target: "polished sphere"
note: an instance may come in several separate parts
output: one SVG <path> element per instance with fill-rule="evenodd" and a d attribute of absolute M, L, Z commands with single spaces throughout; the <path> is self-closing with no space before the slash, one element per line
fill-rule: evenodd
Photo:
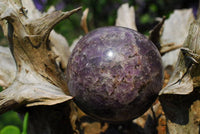
<path fill-rule="evenodd" d="M 97 119 L 105 121 L 116 122 L 131 120 L 140 116 L 150 107 L 157 97 L 162 86 L 163 74 L 161 59 L 159 52 L 153 43 L 141 34 L 131 29 L 120 27 L 103 27 L 95 30 L 84 36 L 77 44 L 72 53 L 68 63 L 66 74 L 69 91 L 74 98 L 74 102 L 86 113 Z"/>

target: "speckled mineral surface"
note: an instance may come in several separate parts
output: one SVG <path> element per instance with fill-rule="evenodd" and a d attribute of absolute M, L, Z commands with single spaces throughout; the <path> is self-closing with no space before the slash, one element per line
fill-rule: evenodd
<path fill-rule="evenodd" d="M 120 27 L 105 27 L 94 30 L 82 38 L 78 43 L 73 51 L 68 64 L 66 76 L 69 90 L 74 99 L 75 103 L 86 113 L 98 119 L 113 122 L 124 121 L 136 118 L 143 114 L 152 104 L 155 100 L 162 86 L 163 74 L 161 59 L 159 52 L 152 42 L 148 40 L 145 36 L 131 29 Z"/>

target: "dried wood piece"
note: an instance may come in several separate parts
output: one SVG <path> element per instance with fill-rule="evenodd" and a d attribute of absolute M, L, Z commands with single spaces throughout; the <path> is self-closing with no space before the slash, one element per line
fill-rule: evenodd
<path fill-rule="evenodd" d="M 192 92 L 194 88 L 199 86 L 199 80 L 198 80 L 200 72 L 198 71 L 199 65 L 200 64 L 194 63 L 193 59 L 199 63 L 200 61 L 200 56 L 198 56 L 200 53 L 199 49 L 200 45 L 198 43 L 199 38 L 198 36 L 200 32 L 200 24 L 196 21 L 194 21 L 191 25 L 188 36 L 183 46 L 184 47 L 180 53 L 179 56 L 175 69 L 169 82 L 165 88 L 159 93 L 162 94 L 188 94 Z"/>
<path fill-rule="evenodd" d="M 0 20 L 2 21 L 6 19 L 7 23 L 1 23 L 3 27 L 7 25 L 8 29 L 4 33 L 8 33 L 7 35 L 10 45 L 11 52 L 16 62 L 17 70 L 16 77 L 13 83 L 6 89 L 0 93 L 0 113 L 4 112 L 12 108 L 15 108 L 22 105 L 30 106 L 43 105 L 54 105 L 72 99 L 72 98 L 68 93 L 66 82 L 66 78 L 64 74 L 64 70 L 66 66 L 69 54 L 68 44 L 64 38 L 51 32 L 54 26 L 62 20 L 67 18 L 74 13 L 80 10 L 82 8 L 78 8 L 68 12 L 55 11 L 42 15 L 38 12 L 34 12 L 34 7 L 30 8 L 31 13 L 26 12 L 26 8 L 22 5 L 22 1 L 20 0 L 13 1 L 9 0 L 2 0 L 0 3 Z M 61 53 L 64 51 L 65 48 L 68 53 Z M 58 56 L 58 52 L 63 54 L 59 55 Z M 58 41 L 64 41 L 61 43 Z M 37 16 L 35 18 L 32 16 Z"/>
<path fill-rule="evenodd" d="M 162 89 L 160 93 L 160 99 L 163 109 L 168 120 L 167 125 L 168 125 L 169 133 L 180 133 L 185 134 L 189 133 L 198 134 L 200 130 L 199 127 L 199 123 L 195 123 L 195 118 L 199 119 L 200 115 L 196 114 L 199 110 L 200 104 L 199 102 L 200 98 L 199 88 L 200 84 L 199 77 L 200 79 L 200 64 L 199 66 L 200 58 L 200 47 L 199 43 L 200 37 L 199 39 L 200 29 L 200 18 L 196 19 L 198 20 L 195 20 L 191 23 L 188 35 L 178 56 L 178 59 L 173 73 L 168 83 L 165 88 Z"/>

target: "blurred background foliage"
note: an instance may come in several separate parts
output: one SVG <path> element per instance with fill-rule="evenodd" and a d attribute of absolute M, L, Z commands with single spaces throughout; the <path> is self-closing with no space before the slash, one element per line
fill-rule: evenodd
<path fill-rule="evenodd" d="M 22 122 L 17 113 L 13 111 L 10 111 L 5 113 L 1 115 L 0 116 L 0 130 L 4 127 L 9 125 L 13 125 L 16 126 L 22 130 Z"/>
<path fill-rule="evenodd" d="M 66 11 L 72 9 L 76 7 L 82 6 L 84 11 L 85 7 L 90 9 L 87 22 L 88 22 L 89 31 L 99 27 L 106 26 L 115 25 L 115 21 L 117 16 L 117 10 L 121 4 L 128 2 L 130 5 L 135 7 L 136 17 L 136 24 L 139 32 L 146 34 L 154 27 L 157 22 L 155 20 L 156 17 L 160 17 L 164 16 L 168 17 L 173 11 L 175 9 L 189 8 L 193 8 L 195 13 L 198 7 L 198 0 L 193 0 L 191 1 L 185 0 L 132 0 L 79 0 L 34 0 L 36 4 L 37 7 L 43 12 L 48 10 L 48 9 L 51 5 L 55 5 L 56 9 L 58 10 L 62 10 Z M 65 36 L 70 44 L 71 44 L 73 40 L 79 36 L 80 34 L 84 35 L 83 31 L 80 26 L 80 20 L 82 13 L 83 12 L 79 12 L 78 14 L 73 15 L 67 20 L 60 23 L 60 25 L 57 25 L 55 29 L 58 33 L 59 32 Z"/>
<path fill-rule="evenodd" d="M 42 12 L 46 12 L 51 5 L 55 6 L 56 10 L 60 10 L 67 11 L 75 8 L 81 6 L 84 8 L 82 9 L 88 8 L 90 9 L 87 22 L 88 22 L 89 31 L 99 27 L 115 25 L 115 20 L 117 16 L 117 10 L 121 4 L 128 2 L 130 5 L 135 7 L 136 17 L 136 24 L 139 32 L 146 34 L 158 23 L 155 21 L 156 17 L 160 17 L 164 16 L 168 17 L 173 11 L 175 9 L 192 8 L 195 16 L 197 11 L 198 5 L 198 0 L 191 0 L 193 1 L 185 0 L 108 0 L 51 0 L 33 0 L 37 8 Z M 85 35 L 81 27 L 80 28 L 80 23 L 82 12 L 73 15 L 68 19 L 63 21 L 56 26 L 55 30 L 65 36 L 70 45 L 74 39 L 78 38 L 81 35 Z M 22 129 L 22 122 L 19 118 L 16 112 L 10 111 L 0 116 L 0 130 L 7 125 L 14 125 Z M 3 36 L 2 30 L 0 28 L 0 45 L 7 45 L 7 40 Z M 2 89 L 0 86 L 0 92 Z"/>

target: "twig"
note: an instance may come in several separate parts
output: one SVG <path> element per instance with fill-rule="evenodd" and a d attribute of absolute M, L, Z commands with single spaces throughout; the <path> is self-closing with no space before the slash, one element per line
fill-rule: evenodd
<path fill-rule="evenodd" d="M 162 47 L 160 51 L 161 55 L 163 55 L 168 52 L 181 48 L 183 45 L 174 45 L 170 43 L 171 44 L 167 44 Z"/>

